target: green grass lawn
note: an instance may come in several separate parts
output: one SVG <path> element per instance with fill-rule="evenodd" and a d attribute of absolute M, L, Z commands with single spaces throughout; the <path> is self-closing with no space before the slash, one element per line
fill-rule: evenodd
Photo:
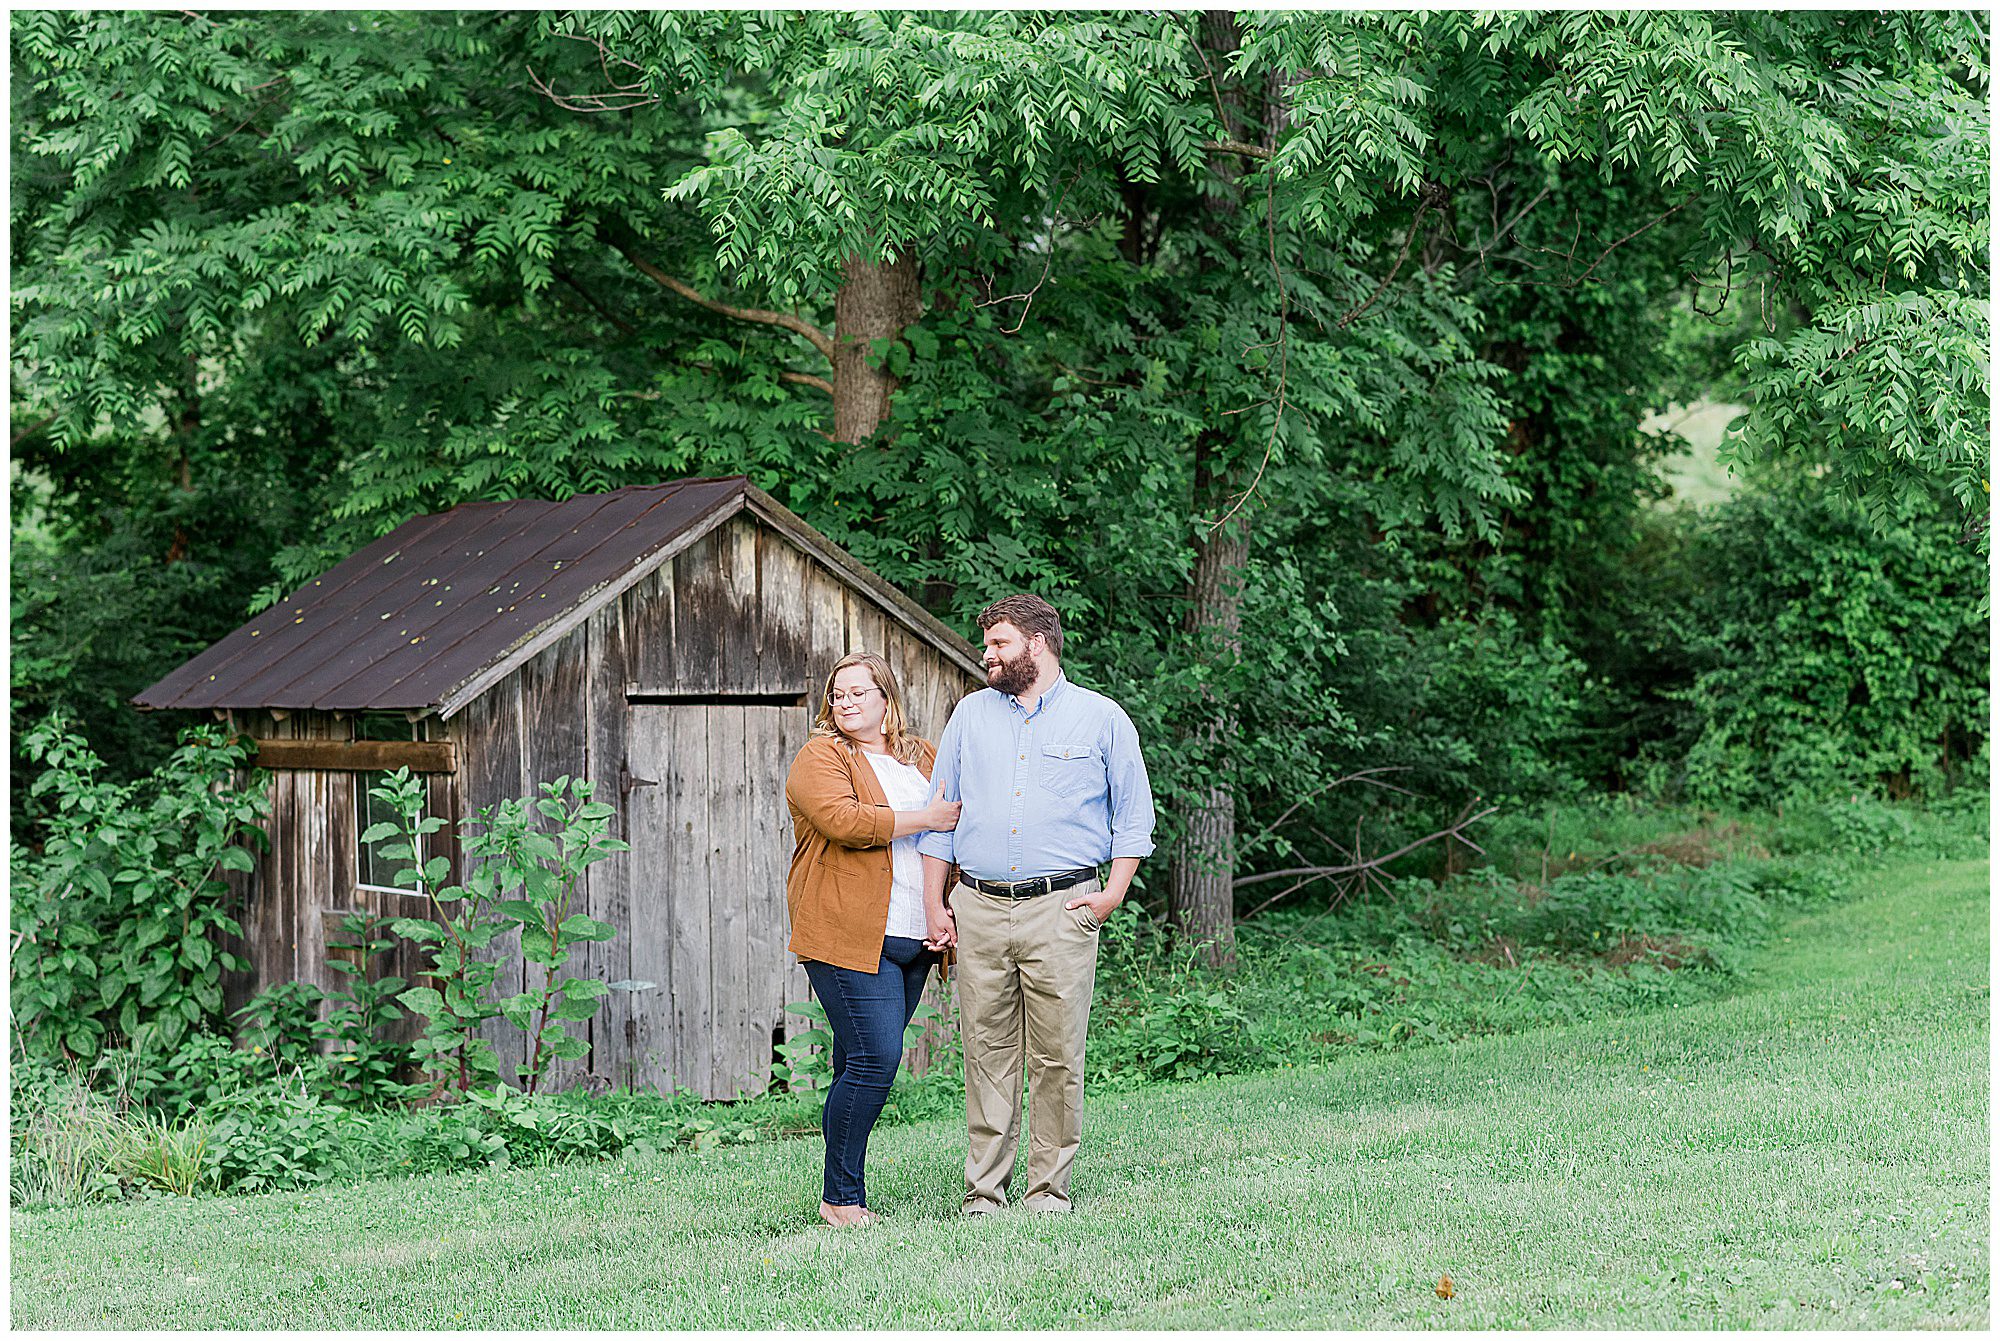
<path fill-rule="evenodd" d="M 500 1328 L 1429 1327 L 1984 1327 L 1988 1319 L 1988 910 L 1986 862 L 1911 864 L 1861 877 L 1865 895 L 1783 928 L 1737 995 L 1657 1014 L 1099 1098 L 1089 1107 L 1072 1217 L 956 1217 L 964 1130 L 946 1120 L 877 1132 L 870 1197 L 890 1217 L 877 1229 L 837 1232 L 817 1226 L 817 1140 L 673 1153 L 606 1164 L 390 1180 L 307 1192 L 12 1213 L 12 1324 L 27 1328 Z M 1447 1302 L 1433 1288 L 1447 1271 L 1457 1290 Z"/>

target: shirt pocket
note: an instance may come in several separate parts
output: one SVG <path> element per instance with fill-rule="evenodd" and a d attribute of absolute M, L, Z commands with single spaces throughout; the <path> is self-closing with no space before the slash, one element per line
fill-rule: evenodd
<path fill-rule="evenodd" d="M 1104 770 L 1099 750 L 1087 744 L 1049 744 L 1041 747 L 1040 780 L 1043 789 L 1053 796 L 1066 799 L 1079 798 L 1105 789 Z"/>

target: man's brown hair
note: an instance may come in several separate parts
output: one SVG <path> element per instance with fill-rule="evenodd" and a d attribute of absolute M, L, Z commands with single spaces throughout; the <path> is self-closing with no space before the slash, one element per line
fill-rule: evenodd
<path fill-rule="evenodd" d="M 988 606 L 976 619 L 982 631 L 989 630 L 995 623 L 1007 622 L 1015 626 L 1025 636 L 1043 635 L 1051 654 L 1060 660 L 1063 638 L 1059 615 L 1055 608 L 1045 600 L 1032 594 L 1022 593 L 1005 597 Z"/>

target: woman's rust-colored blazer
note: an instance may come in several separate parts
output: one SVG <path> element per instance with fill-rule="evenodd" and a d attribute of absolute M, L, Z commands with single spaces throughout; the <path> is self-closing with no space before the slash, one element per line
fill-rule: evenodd
<path fill-rule="evenodd" d="M 787 777 L 786 796 L 794 828 L 795 848 L 788 873 L 786 893 L 792 933 L 788 948 L 795 956 L 871 974 L 879 970 L 891 894 L 894 814 L 870 764 L 842 738 L 816 735 L 798 753 Z M 920 739 L 919 770 L 928 778 L 935 762 L 935 747 Z"/>

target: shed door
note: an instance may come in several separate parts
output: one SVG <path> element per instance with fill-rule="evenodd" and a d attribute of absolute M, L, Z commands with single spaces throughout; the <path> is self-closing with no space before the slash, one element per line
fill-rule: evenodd
<path fill-rule="evenodd" d="M 629 709 L 628 767 L 635 783 L 626 800 L 631 884 L 631 975 L 658 985 L 633 999 L 634 1089 L 687 1087 L 710 1099 L 761 1093 L 767 1085 L 775 1041 L 806 1023 L 786 1016 L 785 1005 L 809 998 L 809 982 L 785 948 L 789 936 L 784 890 L 793 840 L 784 795 L 785 776 L 810 727 L 805 707 L 739 702 L 633 703 Z"/>

